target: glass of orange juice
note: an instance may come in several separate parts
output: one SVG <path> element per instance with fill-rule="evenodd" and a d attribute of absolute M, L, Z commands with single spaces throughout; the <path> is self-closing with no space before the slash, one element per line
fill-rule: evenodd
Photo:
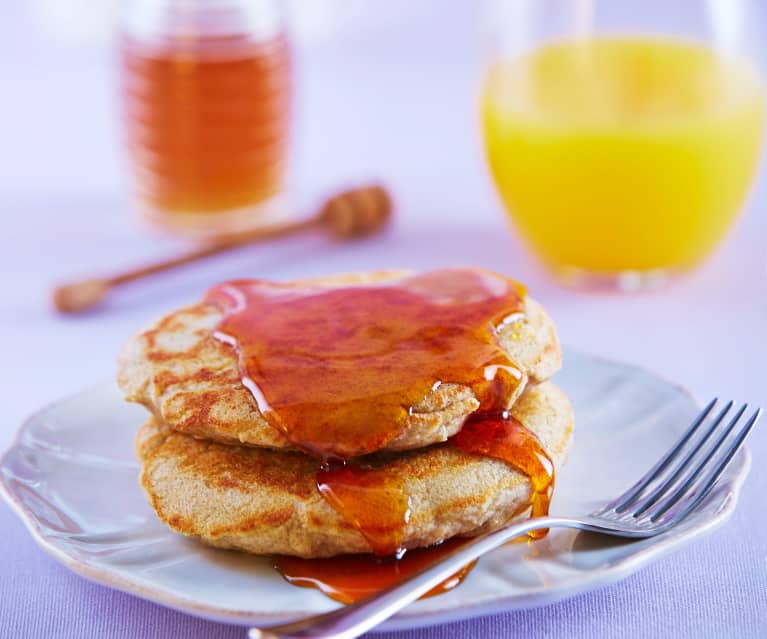
<path fill-rule="evenodd" d="M 632 289 L 652 284 L 697 265 L 716 247 L 742 208 L 757 169 L 764 129 L 765 89 L 749 45 L 758 46 L 757 26 L 764 18 L 758 3 L 736 0 L 496 0 L 488 11 L 490 54 L 481 89 L 481 117 L 488 164 L 503 203 L 523 239 L 554 273 L 569 283 Z"/>

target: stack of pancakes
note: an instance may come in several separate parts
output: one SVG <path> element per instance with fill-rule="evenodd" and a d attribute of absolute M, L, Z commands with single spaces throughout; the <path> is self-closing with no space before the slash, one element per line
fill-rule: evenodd
<path fill-rule="evenodd" d="M 371 552 L 369 543 L 356 527 L 340 516 L 319 492 L 316 482 L 318 460 L 297 449 L 263 417 L 250 391 L 242 383 L 236 350 L 213 335 L 223 315 L 217 306 L 205 302 L 170 314 L 130 340 L 120 356 L 118 381 L 128 400 L 146 405 L 152 416 L 140 430 L 135 444 L 142 464 L 141 483 L 156 513 L 170 528 L 214 546 L 262 554 L 285 554 L 308 558 Z M 437 386 L 412 409 L 401 434 L 373 456 L 375 465 L 400 482 L 409 497 L 410 515 L 404 530 L 402 548 L 426 547 L 455 536 L 472 536 L 502 527 L 514 519 L 527 516 L 533 489 L 529 478 L 502 460 L 466 453 L 448 441 L 480 404 L 469 387 L 447 382 Z M 519 367 L 523 376 L 509 413 L 535 435 L 557 468 L 564 462 L 571 438 L 573 421 L 571 408 L 564 394 L 548 379 L 561 367 L 561 352 L 553 323 L 538 303 L 525 296 L 522 316 L 496 329 L 499 345 Z M 377 273 L 323 280 L 323 286 L 350 286 L 383 281 L 402 274 Z"/>

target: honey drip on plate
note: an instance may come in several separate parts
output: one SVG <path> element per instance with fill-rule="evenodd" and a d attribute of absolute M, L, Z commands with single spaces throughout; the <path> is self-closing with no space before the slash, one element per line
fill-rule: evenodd
<path fill-rule="evenodd" d="M 285 556 L 278 556 L 273 559 L 275 567 L 289 583 L 303 587 L 316 588 L 335 600 L 348 604 L 366 597 L 407 579 L 462 544 L 464 540 L 455 538 L 432 547 L 412 550 L 399 559 L 382 559 L 369 555 L 347 555 L 324 559 L 303 559 Z M 461 583 L 477 562 L 472 562 L 421 597 L 424 598 L 434 596 L 451 590 Z"/>
<path fill-rule="evenodd" d="M 497 330 L 506 321 L 523 313 L 525 289 L 505 277 L 481 270 L 455 269 L 404 277 L 384 282 L 343 287 L 282 285 L 258 281 L 238 281 L 216 286 L 206 298 L 225 313 L 216 330 L 217 338 L 233 346 L 238 353 L 241 376 L 265 418 L 295 446 L 318 458 L 317 488 L 328 504 L 366 539 L 373 553 L 381 557 L 401 555 L 410 509 L 409 495 L 401 481 L 388 476 L 372 454 L 386 447 L 407 429 L 407 420 L 426 396 L 445 382 L 470 387 L 481 406 L 449 444 L 468 452 L 502 459 L 530 477 L 532 489 L 529 505 L 534 516 L 545 514 L 553 484 L 553 468 L 536 437 L 505 412 L 523 374 L 500 345 Z M 291 583 L 316 586 L 341 601 L 350 601 L 407 576 L 450 547 L 448 542 L 435 548 L 408 552 L 400 562 L 367 556 L 314 560 L 278 558 L 275 564 Z M 452 581 L 458 583 L 469 567 Z"/>

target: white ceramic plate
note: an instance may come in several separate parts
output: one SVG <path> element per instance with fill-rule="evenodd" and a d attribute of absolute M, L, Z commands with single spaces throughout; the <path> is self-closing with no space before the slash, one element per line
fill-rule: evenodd
<path fill-rule="evenodd" d="M 174 533 L 159 522 L 144 499 L 136 479 L 138 467 L 133 450 L 134 433 L 147 416 L 141 408 L 126 404 L 113 384 L 103 384 L 41 410 L 24 424 L 14 445 L 0 462 L 3 494 L 41 546 L 64 565 L 89 579 L 201 617 L 234 623 L 260 625 L 325 611 L 338 606 L 319 592 L 289 586 L 271 567 L 267 560 L 233 552 L 210 549 Z M 542 541 L 507 546 L 485 556 L 463 584 L 451 593 L 414 603 L 382 627 L 391 629 L 421 626 L 495 612 L 542 605 L 616 581 L 724 523 L 736 505 L 738 491 L 750 464 L 745 450 L 735 458 L 719 486 L 685 523 L 661 537 L 632 542 L 556 528 Z M 556 381 L 569 395 L 576 414 L 576 436 L 569 463 L 559 477 L 551 512 L 587 512 L 628 487 L 664 451 L 698 412 L 698 405 L 687 392 L 644 371 L 570 352 Z"/>

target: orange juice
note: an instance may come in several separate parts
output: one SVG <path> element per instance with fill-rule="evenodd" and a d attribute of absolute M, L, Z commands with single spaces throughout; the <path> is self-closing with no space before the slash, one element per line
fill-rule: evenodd
<path fill-rule="evenodd" d="M 554 268 L 570 267 L 592 273 L 686 269 L 703 258 L 724 234 L 741 207 L 756 169 L 763 134 L 765 97 L 758 73 L 743 61 L 725 57 L 702 45 L 672 40 L 627 37 L 590 39 L 550 44 L 521 57 L 494 63 L 487 74 L 482 97 L 482 118 L 490 167 L 501 197 L 524 239 Z"/>

